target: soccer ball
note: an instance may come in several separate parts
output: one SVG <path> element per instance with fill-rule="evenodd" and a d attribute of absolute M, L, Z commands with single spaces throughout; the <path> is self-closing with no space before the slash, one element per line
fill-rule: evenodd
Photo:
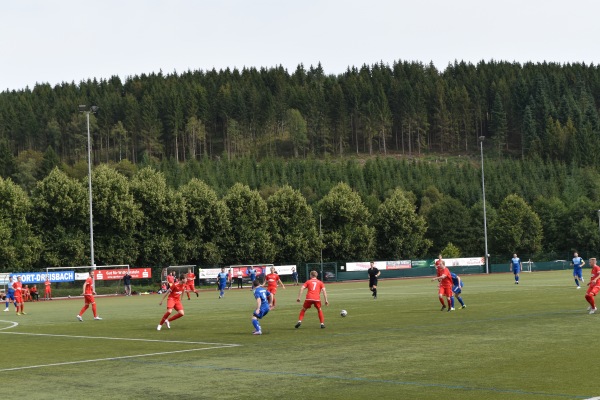
<path fill-rule="evenodd" d="M 342 318 L 343 317 L 346 317 L 347 315 L 347 311 L 345 310 L 341 310 L 340 314 Z"/>

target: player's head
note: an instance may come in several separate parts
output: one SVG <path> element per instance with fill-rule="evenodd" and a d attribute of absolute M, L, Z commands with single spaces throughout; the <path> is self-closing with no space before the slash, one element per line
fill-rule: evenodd
<path fill-rule="evenodd" d="M 445 267 L 445 262 L 444 260 L 440 260 L 440 262 L 436 264 L 437 268 L 441 269 Z"/>
<path fill-rule="evenodd" d="M 517 258 L 517 254 L 515 252 L 513 255 L 513 258 Z"/>
<path fill-rule="evenodd" d="M 187 280 L 187 278 L 185 274 L 181 274 L 179 277 L 179 280 L 182 282 L 186 282 Z"/>
<path fill-rule="evenodd" d="M 316 278 L 318 276 L 318 272 L 313 270 L 313 271 L 310 272 L 310 277 L 312 278 Z"/>
<path fill-rule="evenodd" d="M 589 261 L 590 265 L 592 266 L 596 264 L 596 258 L 590 258 Z"/>
<path fill-rule="evenodd" d="M 17 276 L 17 281 L 21 282 L 22 278 L 21 276 Z"/>
<path fill-rule="evenodd" d="M 224 272 L 225 271 L 225 267 L 221 267 L 221 271 Z"/>
<path fill-rule="evenodd" d="M 374 267 L 374 261 L 371 261 L 370 264 L 371 267 Z"/>
<path fill-rule="evenodd" d="M 578 257 L 578 253 L 576 251 L 574 254 L 574 257 Z"/>
<path fill-rule="evenodd" d="M 260 286 L 260 282 L 259 279 L 256 279 L 252 282 L 253 288 L 259 287 L 257 286 Z"/>

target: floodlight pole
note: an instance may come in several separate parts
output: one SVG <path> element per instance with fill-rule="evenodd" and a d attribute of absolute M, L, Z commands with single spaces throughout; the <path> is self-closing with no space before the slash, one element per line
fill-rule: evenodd
<path fill-rule="evenodd" d="M 600 210 L 597 210 L 599 222 L 599 232 L 600 230 Z"/>
<path fill-rule="evenodd" d="M 484 229 L 485 251 L 485 270 L 486 274 L 489 274 L 489 260 L 488 262 L 489 256 L 488 249 L 487 226 L 486 206 L 485 195 L 485 188 L 484 169 L 483 146 L 483 142 L 486 136 L 480 136 L 479 138 L 481 157 L 481 172 L 482 184 L 483 206 Z"/>
<path fill-rule="evenodd" d="M 79 111 L 86 113 L 87 127 L 88 155 L 88 181 L 89 203 L 89 216 L 90 238 L 90 252 L 91 266 L 94 270 L 95 266 L 94 250 L 93 227 L 93 215 L 92 192 L 92 183 L 91 166 L 92 162 L 91 157 L 91 149 L 90 126 L 90 113 L 96 113 L 99 107 L 95 106 L 91 106 L 88 110 L 86 105 L 79 105 Z"/>

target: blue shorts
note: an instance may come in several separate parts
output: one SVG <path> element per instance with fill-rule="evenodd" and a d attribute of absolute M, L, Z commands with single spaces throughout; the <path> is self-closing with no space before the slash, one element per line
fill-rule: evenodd
<path fill-rule="evenodd" d="M 218 289 L 220 290 L 224 290 L 226 286 L 226 282 L 224 283 L 219 282 L 218 285 Z"/>
<path fill-rule="evenodd" d="M 269 308 L 265 308 L 267 309 L 260 309 L 259 315 L 258 313 L 257 315 L 254 311 L 253 316 L 254 316 L 259 319 L 263 319 L 261 318 L 268 314 L 269 310 Z"/>
<path fill-rule="evenodd" d="M 515 274 L 515 275 L 519 273 L 519 269 L 521 268 L 517 267 L 513 267 L 513 274 Z"/>
<path fill-rule="evenodd" d="M 576 266 L 573 271 L 573 276 L 576 277 L 582 278 L 582 267 L 577 268 Z"/>
<path fill-rule="evenodd" d="M 8 292 L 6 295 L 6 299 L 9 300 L 13 300 L 13 301 L 15 300 L 14 296 L 14 292 Z"/>
<path fill-rule="evenodd" d="M 456 286 L 455 285 L 452 289 L 453 293 L 458 294 L 459 294 L 463 291 L 462 290 L 460 287 Z"/>

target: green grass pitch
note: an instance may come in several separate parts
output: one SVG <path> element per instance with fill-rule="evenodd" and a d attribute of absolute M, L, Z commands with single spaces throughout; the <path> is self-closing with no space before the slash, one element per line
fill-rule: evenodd
<path fill-rule="evenodd" d="M 468 308 L 441 313 L 436 284 L 427 278 L 379 281 L 379 299 L 372 299 L 367 282 L 334 283 L 326 285 L 331 305 L 324 307 L 326 329 L 321 329 L 315 309 L 308 310 L 301 328 L 294 328 L 301 305 L 295 301 L 300 287 L 288 286 L 277 291 L 277 307 L 262 320 L 263 336 L 252 336 L 251 314 L 256 303 L 249 288 L 228 290 L 222 300 L 214 290 L 204 291 L 188 300 L 184 295 L 185 316 L 159 331 L 155 329 L 166 307 L 158 305 L 161 295 L 96 298 L 101 321 L 93 321 L 91 309 L 84 314 L 84 323 L 75 320 L 83 302 L 82 298 L 25 304 L 26 316 L 16 316 L 12 304 L 9 312 L 0 312 L 0 336 L 3 346 L 0 380 L 4 386 L 35 394 L 35 399 L 139 399 L 143 398 L 254 399 L 584 399 L 600 395 L 595 355 L 600 324 L 600 315 L 587 315 L 584 288 L 576 290 L 570 271 L 522 273 L 521 284 L 515 286 L 512 274 L 462 276 L 465 283 L 463 296 Z M 346 318 L 339 316 L 342 309 L 349 311 Z"/>

